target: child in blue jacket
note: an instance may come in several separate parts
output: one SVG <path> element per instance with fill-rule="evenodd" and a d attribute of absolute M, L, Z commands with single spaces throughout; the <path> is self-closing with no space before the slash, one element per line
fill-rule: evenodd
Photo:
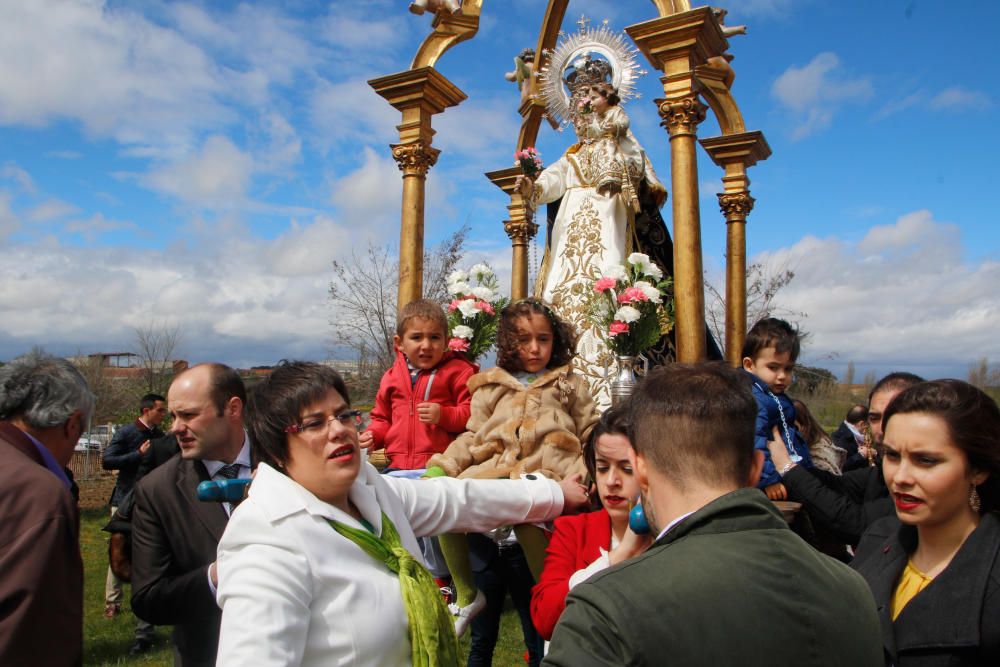
<path fill-rule="evenodd" d="M 800 334 L 788 323 L 778 318 L 764 318 L 753 325 L 747 334 L 742 353 L 742 365 L 753 381 L 752 390 L 758 405 L 754 447 L 764 453 L 765 462 L 758 485 L 771 500 L 786 500 L 788 493 L 781 481 L 782 471 L 777 471 L 771 459 L 767 444 L 771 440 L 782 442 L 788 447 L 793 462 L 808 468 L 813 467 L 808 446 L 795 427 L 796 414 L 792 402 L 784 393 L 792 381 L 794 365 L 800 350 Z"/>

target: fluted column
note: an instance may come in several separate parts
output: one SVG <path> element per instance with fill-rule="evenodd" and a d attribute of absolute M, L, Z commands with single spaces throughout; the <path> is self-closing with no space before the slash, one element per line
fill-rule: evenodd
<path fill-rule="evenodd" d="M 422 297 L 422 286 L 425 186 L 427 172 L 436 162 L 440 151 L 431 146 L 434 131 L 431 126 L 432 116 L 466 99 L 466 95 L 433 67 L 422 67 L 374 79 L 367 83 L 402 114 L 402 122 L 397 126 L 401 143 L 391 145 L 392 154 L 403 174 L 403 186 L 399 256 L 399 279 L 397 301 L 398 310 L 411 301 Z"/>
<path fill-rule="evenodd" d="M 724 348 L 726 360 L 735 367 L 740 365 L 742 349 L 747 328 L 746 315 L 746 273 L 747 269 L 746 246 L 746 223 L 755 201 L 750 195 L 747 169 L 770 156 L 771 151 L 761 131 L 735 133 L 701 140 L 701 144 L 714 162 L 725 170 L 723 178 L 724 192 L 718 194 L 720 207 L 727 225 L 726 278 L 726 307 Z"/>
<path fill-rule="evenodd" d="M 672 174 L 672 207 L 674 227 L 674 280 L 677 359 L 682 362 L 692 362 L 704 359 L 706 355 L 703 272 L 696 146 L 697 127 L 705 118 L 707 108 L 694 94 L 680 99 L 670 100 L 657 100 L 662 123 L 669 133 Z"/>
<path fill-rule="evenodd" d="M 399 248 L 399 267 L 397 304 L 399 309 L 412 301 L 422 297 L 422 288 L 424 232 L 425 186 L 427 172 L 436 162 L 440 151 L 419 142 L 391 145 L 392 155 L 403 174 L 401 228 Z"/>
<path fill-rule="evenodd" d="M 511 299 L 515 301 L 528 296 L 528 251 L 531 240 L 537 235 L 538 225 L 533 222 L 531 212 L 519 193 L 514 188 L 515 179 L 522 173 L 519 167 L 513 167 L 484 174 L 488 179 L 511 197 L 511 202 L 507 207 L 510 218 L 503 221 L 504 229 L 512 243 Z"/>

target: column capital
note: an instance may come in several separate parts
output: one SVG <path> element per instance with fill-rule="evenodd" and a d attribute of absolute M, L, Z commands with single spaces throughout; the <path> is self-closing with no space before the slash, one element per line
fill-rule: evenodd
<path fill-rule="evenodd" d="M 400 144 L 390 144 L 392 155 L 401 171 L 406 175 L 424 175 L 437 161 L 440 151 L 419 141 Z"/>
<path fill-rule="evenodd" d="M 655 100 L 659 114 L 662 120 L 660 125 L 667 128 L 671 138 L 688 135 L 695 136 L 697 131 L 697 125 L 705 120 L 708 107 L 699 100 L 697 95 L 692 94 L 681 98 L 659 99 Z"/>
<path fill-rule="evenodd" d="M 720 208 L 726 219 L 727 223 L 738 222 L 746 222 L 746 219 L 753 208 L 755 199 L 746 191 L 734 193 L 718 193 L 718 197 Z"/>

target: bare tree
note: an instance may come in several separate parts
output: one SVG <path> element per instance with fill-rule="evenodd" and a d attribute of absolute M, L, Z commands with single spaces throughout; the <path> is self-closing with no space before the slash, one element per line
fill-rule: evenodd
<path fill-rule="evenodd" d="M 844 377 L 844 385 L 853 385 L 854 383 L 856 371 L 855 365 L 853 361 L 849 361 L 847 366 Z"/>
<path fill-rule="evenodd" d="M 159 322 L 151 321 L 146 324 L 135 328 L 133 344 L 135 352 L 138 356 L 146 392 L 165 393 L 173 374 L 173 356 L 182 339 L 182 335 L 179 325 L 169 325 Z"/>
<path fill-rule="evenodd" d="M 747 327 L 766 317 L 775 316 L 796 320 L 808 317 L 807 313 L 789 309 L 780 305 L 777 299 L 778 293 L 794 279 L 796 272 L 786 267 L 772 271 L 764 262 L 755 262 L 748 265 L 746 278 L 747 320 Z M 723 346 L 725 339 L 725 289 L 720 290 L 706 278 L 705 282 L 706 298 L 706 317 L 708 325 L 716 339 Z"/>
<path fill-rule="evenodd" d="M 370 243 L 362 256 L 352 249 L 349 261 L 333 261 L 334 278 L 329 287 L 329 297 L 334 311 L 331 321 L 334 345 L 350 347 L 358 357 L 358 378 L 374 378 L 376 383 L 383 372 L 391 366 L 395 358 L 393 339 L 395 333 L 398 283 L 398 257 L 391 246 L 376 246 Z M 424 253 L 423 297 L 444 303 L 448 300 L 446 278 L 462 259 L 470 227 L 464 225 L 433 250 Z"/>
<path fill-rule="evenodd" d="M 981 389 L 987 389 L 1000 385 L 1000 369 L 990 363 L 989 358 L 983 357 L 970 365 L 968 373 L 968 382 Z"/>

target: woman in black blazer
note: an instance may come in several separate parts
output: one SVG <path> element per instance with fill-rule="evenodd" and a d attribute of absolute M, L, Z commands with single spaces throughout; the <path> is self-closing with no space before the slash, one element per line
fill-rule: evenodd
<path fill-rule="evenodd" d="M 852 565 L 869 583 L 878 606 L 887 664 L 903 667 L 975 665 L 1000 665 L 1000 514 L 1000 410 L 994 400 L 975 387 L 956 379 L 919 383 L 898 394 L 886 411 L 883 468 L 885 478 L 897 515 L 876 521 L 863 536 Z"/>

